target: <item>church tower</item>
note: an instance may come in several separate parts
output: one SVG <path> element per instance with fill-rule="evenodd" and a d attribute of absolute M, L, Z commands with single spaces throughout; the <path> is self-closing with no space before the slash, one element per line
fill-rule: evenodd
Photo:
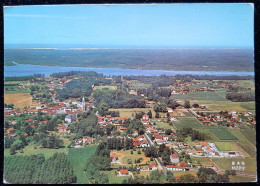
<path fill-rule="evenodd" d="M 82 110 L 85 111 L 85 99 L 83 95 L 82 102 L 82 106 L 83 104 Z"/>

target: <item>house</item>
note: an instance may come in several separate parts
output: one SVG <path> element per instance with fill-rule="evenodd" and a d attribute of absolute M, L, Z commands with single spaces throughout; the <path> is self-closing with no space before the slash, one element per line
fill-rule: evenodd
<path fill-rule="evenodd" d="M 113 160 L 111 161 L 115 161 L 119 158 L 118 157 L 116 152 L 112 152 L 111 154 L 110 152 L 110 158 Z"/>
<path fill-rule="evenodd" d="M 173 111 L 173 109 L 171 108 L 167 108 L 168 113 L 172 113 Z"/>
<path fill-rule="evenodd" d="M 131 90 L 130 89 L 129 94 L 136 95 L 137 95 L 137 92 L 133 90 Z"/>
<path fill-rule="evenodd" d="M 77 114 L 70 114 L 66 116 L 65 119 L 65 123 L 67 121 L 69 123 L 75 122 L 77 117 Z"/>
<path fill-rule="evenodd" d="M 87 144 L 91 144 L 93 141 L 94 140 L 90 137 L 84 137 L 83 139 L 83 143 Z"/>
<path fill-rule="evenodd" d="M 119 171 L 119 176 L 129 176 L 129 174 L 128 170 L 124 169 Z"/>
<path fill-rule="evenodd" d="M 142 119 L 148 119 L 149 121 L 149 115 L 145 114 L 146 115 L 143 115 Z"/>
<path fill-rule="evenodd" d="M 122 131 L 126 131 L 127 128 L 125 127 L 121 127 L 120 130 Z"/>
<path fill-rule="evenodd" d="M 189 169 L 184 167 L 171 165 L 166 165 L 166 169 L 170 171 L 189 171 Z"/>
<path fill-rule="evenodd" d="M 207 144 L 207 142 L 203 141 L 201 141 L 200 144 L 202 146 L 206 146 Z"/>
<path fill-rule="evenodd" d="M 135 132 L 131 135 L 135 136 L 138 136 L 138 131 L 134 131 Z"/>
<path fill-rule="evenodd" d="M 168 136 L 163 136 L 163 140 L 168 141 Z"/>
<path fill-rule="evenodd" d="M 178 155 L 174 154 L 171 154 L 170 157 L 171 162 L 174 163 L 179 163 L 179 159 Z"/>
<path fill-rule="evenodd" d="M 141 147 L 149 147 L 149 145 L 147 141 L 142 141 L 140 144 Z"/>
<path fill-rule="evenodd" d="M 157 145 L 161 145 L 165 143 L 165 141 L 163 140 L 157 140 Z"/>
<path fill-rule="evenodd" d="M 157 165 L 156 163 L 153 163 L 149 164 L 149 169 L 150 171 L 157 170 L 158 170 Z"/>
<path fill-rule="evenodd" d="M 68 127 L 61 125 L 58 126 L 58 131 L 61 132 L 66 132 L 68 128 Z"/>
<path fill-rule="evenodd" d="M 175 116 L 171 116 L 170 121 L 177 121 L 177 118 Z"/>
<path fill-rule="evenodd" d="M 182 167 L 188 167 L 189 165 L 189 164 L 182 161 L 182 162 L 179 163 L 179 166 Z"/>
<path fill-rule="evenodd" d="M 236 153 L 234 152 L 228 152 L 228 156 L 232 157 L 236 157 Z"/>

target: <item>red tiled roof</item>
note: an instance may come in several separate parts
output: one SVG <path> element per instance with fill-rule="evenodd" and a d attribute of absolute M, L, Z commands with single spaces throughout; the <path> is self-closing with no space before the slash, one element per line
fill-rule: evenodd
<path fill-rule="evenodd" d="M 157 164 L 155 163 L 151 163 L 150 165 L 149 163 L 149 168 L 157 167 Z"/>
<path fill-rule="evenodd" d="M 125 127 L 121 127 L 120 130 L 126 130 L 128 128 Z"/>
<path fill-rule="evenodd" d="M 171 154 L 171 157 L 174 158 L 178 158 L 178 155 L 174 154 Z"/>
<path fill-rule="evenodd" d="M 170 165 L 166 165 L 167 168 L 178 168 L 185 169 L 185 167 L 178 166 Z"/>
<path fill-rule="evenodd" d="M 128 170 L 120 170 L 120 173 L 123 174 L 128 174 Z"/>
<path fill-rule="evenodd" d="M 117 153 L 113 152 L 115 153 L 110 153 L 110 158 L 117 158 Z"/>
<path fill-rule="evenodd" d="M 204 146 L 207 145 L 207 142 L 202 141 L 201 143 L 200 141 L 200 145 Z"/>

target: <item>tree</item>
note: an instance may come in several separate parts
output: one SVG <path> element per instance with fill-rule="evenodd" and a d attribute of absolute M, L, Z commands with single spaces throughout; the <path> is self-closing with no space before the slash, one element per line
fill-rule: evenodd
<path fill-rule="evenodd" d="M 173 172 L 169 171 L 167 171 L 166 174 L 166 180 L 168 183 L 172 183 L 176 182 L 176 178 L 174 176 Z"/>
<path fill-rule="evenodd" d="M 185 100 L 184 107 L 186 108 L 190 108 L 190 102 L 187 100 Z"/>
<path fill-rule="evenodd" d="M 159 118 L 160 117 L 158 112 L 156 112 L 155 118 Z"/>
<path fill-rule="evenodd" d="M 180 183 L 197 183 L 198 182 L 198 178 L 197 178 L 193 175 L 189 173 L 188 174 L 182 175 L 178 177 L 177 182 Z"/>
<path fill-rule="evenodd" d="M 163 173 L 161 172 L 158 171 L 160 170 L 154 170 L 156 171 L 151 171 L 151 172 L 149 176 L 149 180 L 153 183 L 161 183 L 162 181 L 165 177 Z"/>

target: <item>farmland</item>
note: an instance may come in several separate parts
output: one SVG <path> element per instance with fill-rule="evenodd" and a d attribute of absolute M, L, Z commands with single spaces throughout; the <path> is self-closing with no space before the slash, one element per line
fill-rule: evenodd
<path fill-rule="evenodd" d="M 220 140 L 238 140 L 238 138 L 233 135 L 232 136 L 232 132 L 231 134 L 228 129 L 225 127 L 222 128 L 213 126 L 210 126 L 208 127 L 210 131 L 211 132 L 217 136 Z"/>
<path fill-rule="evenodd" d="M 238 150 L 234 147 L 233 142 L 215 142 L 216 147 L 221 151 L 235 151 Z"/>
<path fill-rule="evenodd" d="M 190 127 L 195 129 L 198 128 L 203 128 L 203 125 L 201 124 L 200 123 L 197 119 L 193 118 L 182 118 L 178 117 L 177 120 L 179 121 L 175 121 L 173 122 L 176 127 L 176 128 L 180 129 L 181 128 L 185 128 Z"/>
<path fill-rule="evenodd" d="M 109 109 L 109 111 L 119 111 L 121 117 L 131 117 L 135 116 L 136 113 L 144 112 L 146 113 L 150 111 L 151 109 L 153 118 L 155 115 L 154 109 L 153 111 L 151 108 L 121 108 L 119 109 Z"/>
<path fill-rule="evenodd" d="M 4 103 L 9 104 L 14 104 L 14 107 L 17 108 L 21 108 L 21 109 L 27 106 L 30 106 L 32 103 L 32 95 L 31 97 L 30 93 L 12 93 L 8 94 L 5 94 L 5 96 Z"/>
<path fill-rule="evenodd" d="M 77 183 L 80 184 L 89 184 L 90 182 L 86 176 L 83 170 L 85 165 L 86 160 L 92 155 L 93 155 L 96 149 L 96 146 L 88 146 L 88 147 L 77 149 L 69 149 L 68 155 L 69 159 L 73 166 L 73 169 L 77 178 Z"/>
<path fill-rule="evenodd" d="M 241 129 L 240 131 L 255 147 L 256 145 L 256 134 L 254 130 L 252 129 Z"/>
<path fill-rule="evenodd" d="M 117 86 L 96 86 L 95 85 L 94 90 L 116 90 L 117 88 Z"/>

